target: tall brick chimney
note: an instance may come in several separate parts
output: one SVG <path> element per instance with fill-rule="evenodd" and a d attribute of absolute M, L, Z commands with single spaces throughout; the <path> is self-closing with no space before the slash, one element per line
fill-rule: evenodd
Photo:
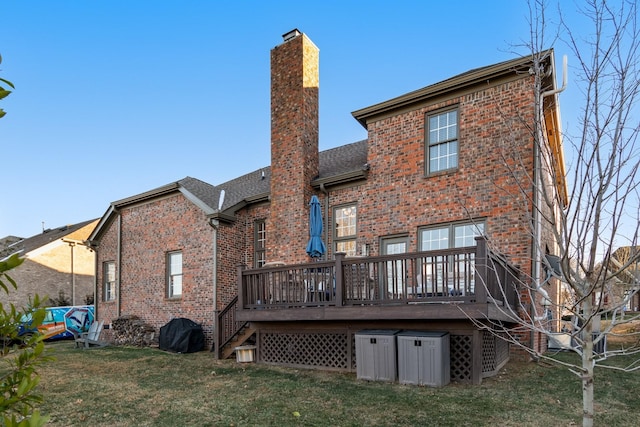
<path fill-rule="evenodd" d="M 305 250 L 309 235 L 308 220 L 309 208 L 308 204 L 312 193 L 311 181 L 318 175 L 319 79 L 319 50 L 307 36 L 295 29 L 283 35 L 284 42 L 271 50 L 271 192 L 270 217 L 267 223 L 267 261 L 283 261 L 287 263 L 305 262 L 309 260 Z"/>

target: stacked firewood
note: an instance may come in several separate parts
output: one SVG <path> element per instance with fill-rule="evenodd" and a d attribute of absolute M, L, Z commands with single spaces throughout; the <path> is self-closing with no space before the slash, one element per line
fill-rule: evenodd
<path fill-rule="evenodd" d="M 155 331 L 155 328 L 146 323 L 137 316 L 133 315 L 126 315 L 112 321 L 111 325 L 113 341 L 117 345 L 150 346 L 158 343 Z"/>

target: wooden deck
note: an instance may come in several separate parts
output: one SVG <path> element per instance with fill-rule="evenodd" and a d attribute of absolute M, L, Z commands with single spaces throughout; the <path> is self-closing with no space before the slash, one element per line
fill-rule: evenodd
<path fill-rule="evenodd" d="M 488 251 L 485 239 L 478 237 L 476 246 L 438 251 L 410 253 L 375 257 L 349 258 L 337 253 L 334 261 L 267 267 L 249 270 L 242 267 L 238 268 L 238 303 L 235 315 L 237 321 L 246 322 L 330 321 L 353 320 L 456 320 L 472 318 L 510 321 L 502 309 L 511 307 L 515 310 L 518 299 L 518 271 L 501 257 Z"/>
<path fill-rule="evenodd" d="M 491 322 L 499 321 L 508 323 L 512 320 L 504 311 L 517 311 L 519 272 L 502 257 L 489 251 L 484 238 L 477 238 L 477 246 L 439 251 L 410 253 L 386 256 L 347 258 L 342 254 L 336 254 L 335 260 L 293 265 L 277 265 L 255 269 L 238 268 L 238 295 L 216 317 L 216 358 L 227 357 L 235 346 L 243 344 L 239 337 L 255 333 L 257 362 L 300 368 L 312 368 L 346 371 L 355 371 L 357 363 L 354 345 L 356 332 L 366 329 L 382 329 L 432 331 L 447 331 L 450 335 L 450 363 L 452 380 L 479 384 L 484 377 L 494 375 L 509 358 L 509 344 L 496 333 L 479 328 L 470 318 L 476 319 L 491 329 Z"/>

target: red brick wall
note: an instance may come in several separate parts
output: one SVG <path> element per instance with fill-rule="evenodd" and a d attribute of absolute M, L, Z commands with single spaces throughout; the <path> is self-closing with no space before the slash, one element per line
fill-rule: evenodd
<path fill-rule="evenodd" d="M 231 224 L 221 224 L 218 239 L 218 258 L 219 262 L 218 277 L 218 309 L 223 309 L 238 293 L 237 275 L 237 267 L 242 264 L 253 269 L 254 261 L 254 228 L 256 220 L 265 220 L 269 214 L 269 203 L 264 203 L 243 209 L 237 213 L 236 221 Z"/>
<path fill-rule="evenodd" d="M 110 322 L 118 317 L 117 305 L 116 301 L 104 302 L 104 275 L 103 266 L 105 262 L 112 262 L 117 263 L 118 229 L 117 218 L 111 222 L 100 240 L 99 246 L 97 249 L 97 269 L 96 273 L 97 287 L 97 292 L 95 298 L 96 315 L 98 319 L 105 321 L 105 324 L 110 324 Z M 120 267 L 116 264 L 116 279 L 120 271 Z M 104 334 L 108 334 L 108 330 L 105 330 Z"/>
<path fill-rule="evenodd" d="M 331 205 L 347 202 L 349 193 L 357 197 L 358 207 L 358 243 L 368 243 L 377 252 L 378 239 L 382 236 L 405 233 L 410 236 L 410 251 L 418 250 L 417 233 L 418 227 L 456 221 L 467 221 L 473 218 L 486 219 L 486 230 L 492 242 L 515 263 L 528 270 L 530 259 L 530 242 L 527 218 L 530 211 L 531 186 L 520 170 L 516 178 L 506 165 L 523 167 L 530 173 L 532 169 L 532 139 L 519 115 L 531 110 L 532 100 L 528 79 L 522 79 L 428 105 L 369 123 L 369 145 L 368 162 L 372 167 L 365 187 L 343 193 L 335 192 L 331 194 Z M 459 167 L 455 171 L 425 176 L 425 113 L 454 105 L 459 107 Z M 531 116 L 523 118 L 531 123 Z"/>
<path fill-rule="evenodd" d="M 300 35 L 274 48 L 271 53 L 271 210 L 267 223 L 267 235 L 271 243 L 267 255 L 267 261 L 284 260 L 291 262 L 304 262 L 310 260 L 304 251 L 305 243 L 308 238 L 308 206 L 312 192 L 310 181 L 318 175 L 318 87 L 319 83 L 318 62 L 319 51 L 305 35 Z"/>
<path fill-rule="evenodd" d="M 204 213 L 180 194 L 176 194 L 147 203 L 125 208 L 121 211 L 122 243 L 121 265 L 116 267 L 120 274 L 120 313 L 117 313 L 117 302 L 102 302 L 102 285 L 99 286 L 98 317 L 108 323 L 121 315 L 136 315 L 158 330 L 172 318 L 185 317 L 203 325 L 208 345 L 212 342 L 213 312 L 213 232 Z M 182 250 L 183 258 L 183 291 L 181 298 L 171 299 L 166 297 L 166 252 Z M 98 248 L 99 270 L 99 283 L 103 284 L 102 271 L 102 261 L 117 261 L 117 219 L 111 223 Z"/>
<path fill-rule="evenodd" d="M 418 227 L 484 218 L 491 244 L 530 275 L 531 245 L 529 222 L 531 207 L 532 187 L 527 175 L 531 176 L 533 165 L 533 144 L 528 125 L 533 120 L 531 82 L 527 77 L 519 80 L 484 86 L 478 90 L 373 121 L 368 124 L 368 162 L 371 167 L 367 181 L 354 186 L 330 190 L 328 228 L 324 230 L 329 240 L 328 250 L 332 256 L 332 208 L 347 203 L 356 203 L 358 207 L 358 252 L 364 243 L 368 244 L 372 255 L 379 253 L 380 237 L 406 233 L 410 239 L 410 251 L 418 250 Z M 425 114 L 456 105 L 459 110 L 459 167 L 455 171 L 425 176 Z M 301 244 L 295 240 L 297 231 L 292 227 L 268 224 L 268 248 L 272 249 L 283 241 L 303 248 L 308 238 L 308 207 L 304 206 L 304 238 Z M 246 252 L 251 255 L 253 235 L 249 232 Z M 288 263 L 301 262 L 293 255 L 282 259 Z M 326 196 L 322 193 L 316 193 L 324 206 Z M 271 213 L 273 218 L 274 201 L 277 195 L 272 193 Z M 292 213 L 283 209 L 286 215 Z"/>
<path fill-rule="evenodd" d="M 357 241 L 358 255 L 363 244 L 369 245 L 371 255 L 380 254 L 380 237 L 402 235 L 409 235 L 409 252 L 418 250 L 418 228 L 425 226 L 475 219 L 484 219 L 489 240 L 493 248 L 508 256 L 509 260 L 524 271 L 526 279 L 530 278 L 532 262 L 530 224 L 532 185 L 528 177 L 533 176 L 533 138 L 528 126 L 533 120 L 533 96 L 528 78 L 487 87 L 461 95 L 373 121 L 368 124 L 368 162 L 371 167 L 367 182 L 354 187 L 330 191 L 330 207 L 356 202 L 358 208 Z M 425 176 L 425 113 L 456 105 L 459 110 L 459 167 L 455 171 Z M 330 240 L 333 220 L 330 216 L 328 235 Z M 521 340 L 528 343 L 530 334 L 522 334 Z M 325 195 L 319 194 L 323 205 Z M 523 294 L 526 303 L 529 295 Z"/>
<path fill-rule="evenodd" d="M 368 125 L 368 162 L 371 168 L 367 181 L 355 186 L 329 190 L 329 227 L 324 231 L 329 237 L 328 249 L 332 255 L 332 207 L 355 202 L 358 208 L 357 249 L 368 243 L 372 255 L 379 253 L 380 237 L 406 233 L 410 240 L 409 252 L 418 250 L 418 227 L 474 219 L 484 219 L 490 243 L 530 275 L 531 245 L 528 213 L 531 209 L 531 185 L 526 175 L 532 173 L 533 149 L 531 134 L 526 124 L 532 123 L 533 96 L 527 76 L 519 80 L 489 84 L 462 94 L 371 121 Z M 267 261 L 282 260 L 289 264 L 309 261 L 304 250 L 308 236 L 308 202 L 313 191 L 309 183 L 317 174 L 317 80 L 309 79 L 317 70 L 317 50 L 306 37 L 300 36 L 275 48 L 272 54 L 272 161 L 271 202 L 244 208 L 237 213 L 233 224 L 220 224 L 218 238 L 218 309 L 222 309 L 237 293 L 237 265 L 253 266 L 254 223 L 256 219 L 267 219 Z M 204 325 L 210 344 L 214 305 L 212 299 L 212 229 L 203 213 L 179 194 L 122 210 L 121 314 L 135 314 L 158 328 L 174 317 L 187 317 Z M 425 113 L 456 105 L 459 109 L 459 168 L 454 171 L 425 177 Z M 183 250 L 184 286 L 182 299 L 169 301 L 165 296 L 165 253 L 172 250 Z M 102 261 L 115 259 L 117 237 L 115 220 L 103 236 L 99 251 L 99 283 L 102 283 Z M 108 322 L 116 317 L 115 303 L 99 303 L 99 316 Z M 318 193 L 323 207 L 326 196 Z M 100 284 L 98 302 L 103 298 Z"/>

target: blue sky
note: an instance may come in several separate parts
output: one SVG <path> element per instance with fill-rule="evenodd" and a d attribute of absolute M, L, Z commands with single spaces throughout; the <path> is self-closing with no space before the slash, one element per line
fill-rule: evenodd
<path fill-rule="evenodd" d="M 3 1 L 0 31 L 0 76 L 15 83 L 15 92 L 0 102 L 7 114 L 0 122 L 3 186 L 0 207 L 0 238 L 9 235 L 29 237 L 45 229 L 101 217 L 111 202 L 191 176 L 215 185 L 270 164 L 269 51 L 282 42 L 282 35 L 295 27 L 307 34 L 320 49 L 320 150 L 366 139 L 366 131 L 351 117 L 351 112 L 423 87 L 466 71 L 529 53 L 521 44 L 529 38 L 528 6 L 525 0 L 435 2 L 429 1 L 189 1 L 27 1 Z M 563 127 L 570 126 L 578 114 L 570 112 L 578 92 L 570 87 L 561 96 Z M 557 42 L 556 63 L 569 50 Z"/>

